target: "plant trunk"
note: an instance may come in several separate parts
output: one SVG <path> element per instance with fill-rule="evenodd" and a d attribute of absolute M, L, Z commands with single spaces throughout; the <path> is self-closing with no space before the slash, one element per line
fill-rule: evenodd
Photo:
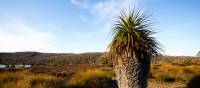
<path fill-rule="evenodd" d="M 147 88 L 148 76 L 150 68 L 150 63 L 148 59 L 150 58 L 139 58 L 133 57 L 131 58 L 118 58 L 117 61 L 119 63 L 115 64 L 114 63 L 114 67 L 119 88 Z"/>

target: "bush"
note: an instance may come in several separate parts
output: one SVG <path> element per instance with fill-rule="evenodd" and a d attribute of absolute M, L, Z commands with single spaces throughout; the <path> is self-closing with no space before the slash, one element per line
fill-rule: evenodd
<path fill-rule="evenodd" d="M 194 73 L 192 69 L 190 68 L 182 68 L 183 72 L 186 73 Z"/>
<path fill-rule="evenodd" d="M 176 80 L 179 81 L 185 82 L 189 81 L 192 77 L 193 75 L 188 74 L 184 73 L 185 74 L 180 74 L 176 76 Z"/>
<path fill-rule="evenodd" d="M 73 76 L 73 78 L 69 81 L 68 85 L 70 86 L 68 87 L 75 88 L 109 88 L 109 84 L 110 84 L 112 80 L 111 78 L 111 74 L 109 72 L 100 70 L 88 70 L 86 71 L 85 71 L 75 74 L 75 76 Z"/>
<path fill-rule="evenodd" d="M 37 78 L 33 79 L 32 79 L 30 83 L 31 88 L 47 88 L 51 85 L 53 81 L 52 80 L 48 80 Z"/>
<path fill-rule="evenodd" d="M 34 75 L 31 80 L 29 86 L 30 84 L 31 88 L 47 88 L 51 87 L 54 83 L 54 81 L 56 78 L 52 76 L 48 75 L 43 75 L 45 74 L 41 75 L 40 74 L 34 77 Z"/>
<path fill-rule="evenodd" d="M 47 88 L 51 86 L 52 86 L 53 79 L 54 81 L 56 78 L 56 77 L 49 75 L 39 74 L 35 75 L 37 74 L 32 74 L 28 72 L 23 71 L 11 72 L 7 71 L 9 72 L 4 72 L 0 73 L 0 88 Z"/>
<path fill-rule="evenodd" d="M 167 74 L 160 74 L 156 76 L 156 80 L 162 82 L 175 82 L 176 79 L 174 79 L 176 78 L 171 75 Z"/>
<path fill-rule="evenodd" d="M 12 74 L 12 73 L 5 72 L 4 74 L 0 74 L 0 84 L 8 83 L 11 82 L 15 82 L 15 84 L 18 80 L 22 79 L 21 75 L 16 73 Z"/>

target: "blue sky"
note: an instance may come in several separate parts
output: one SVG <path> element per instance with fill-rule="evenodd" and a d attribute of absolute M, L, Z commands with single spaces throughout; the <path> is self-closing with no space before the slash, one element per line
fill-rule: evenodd
<path fill-rule="evenodd" d="M 134 7 L 141 8 L 144 10 L 148 10 L 149 13 L 154 14 L 151 18 L 155 23 L 154 27 L 158 33 L 154 35 L 161 44 L 164 51 L 163 54 L 170 55 L 179 55 L 192 56 L 196 54 L 200 49 L 200 31 L 199 27 L 200 23 L 200 1 L 196 0 L 0 0 L 0 52 L 7 52 L 30 51 L 48 52 L 63 53 L 68 53 L 97 52 L 101 52 L 106 51 L 107 46 L 112 38 L 110 31 L 112 25 L 116 19 L 115 17 L 118 16 L 121 9 L 125 9 L 130 7 Z"/>

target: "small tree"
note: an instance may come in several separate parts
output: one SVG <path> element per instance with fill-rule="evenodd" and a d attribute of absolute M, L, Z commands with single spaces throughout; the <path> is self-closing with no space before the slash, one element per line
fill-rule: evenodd
<path fill-rule="evenodd" d="M 110 42 L 108 54 L 111 59 L 112 59 L 117 79 L 118 85 L 119 88 L 147 88 L 147 83 L 150 67 L 151 59 L 153 56 L 157 56 L 159 55 L 158 48 L 156 39 L 151 35 L 155 33 L 151 30 L 151 23 L 148 19 L 149 16 L 144 13 L 142 13 L 138 10 L 134 9 L 128 13 L 122 12 L 118 19 L 114 25 L 113 31 L 114 37 L 111 43 Z"/>

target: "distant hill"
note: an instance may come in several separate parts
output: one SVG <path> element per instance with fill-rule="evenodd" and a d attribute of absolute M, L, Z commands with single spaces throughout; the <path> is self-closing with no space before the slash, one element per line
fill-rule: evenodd
<path fill-rule="evenodd" d="M 69 53 L 48 53 L 32 52 L 17 52 L 15 53 L 0 53 L 0 64 L 58 64 L 56 65 L 63 64 L 82 64 L 93 63 L 104 53 L 100 52 L 84 53 L 79 54 Z"/>
<path fill-rule="evenodd" d="M 196 57 L 200 57 L 200 50 L 196 55 Z"/>
<path fill-rule="evenodd" d="M 0 53 L 0 64 L 33 64 L 38 65 L 36 64 L 45 65 L 56 65 L 73 64 L 98 64 L 96 63 L 105 64 L 112 64 L 110 59 L 105 58 L 103 54 L 103 52 L 97 52 L 83 53 L 79 54 L 71 53 L 49 53 L 31 52 L 17 52 L 15 53 Z M 152 58 L 153 63 L 156 59 L 164 59 L 169 60 L 170 58 L 173 62 L 173 60 L 181 58 L 182 59 L 195 59 L 195 57 L 183 56 L 160 56 L 162 57 Z M 200 57 L 199 58 L 200 60 Z"/>

